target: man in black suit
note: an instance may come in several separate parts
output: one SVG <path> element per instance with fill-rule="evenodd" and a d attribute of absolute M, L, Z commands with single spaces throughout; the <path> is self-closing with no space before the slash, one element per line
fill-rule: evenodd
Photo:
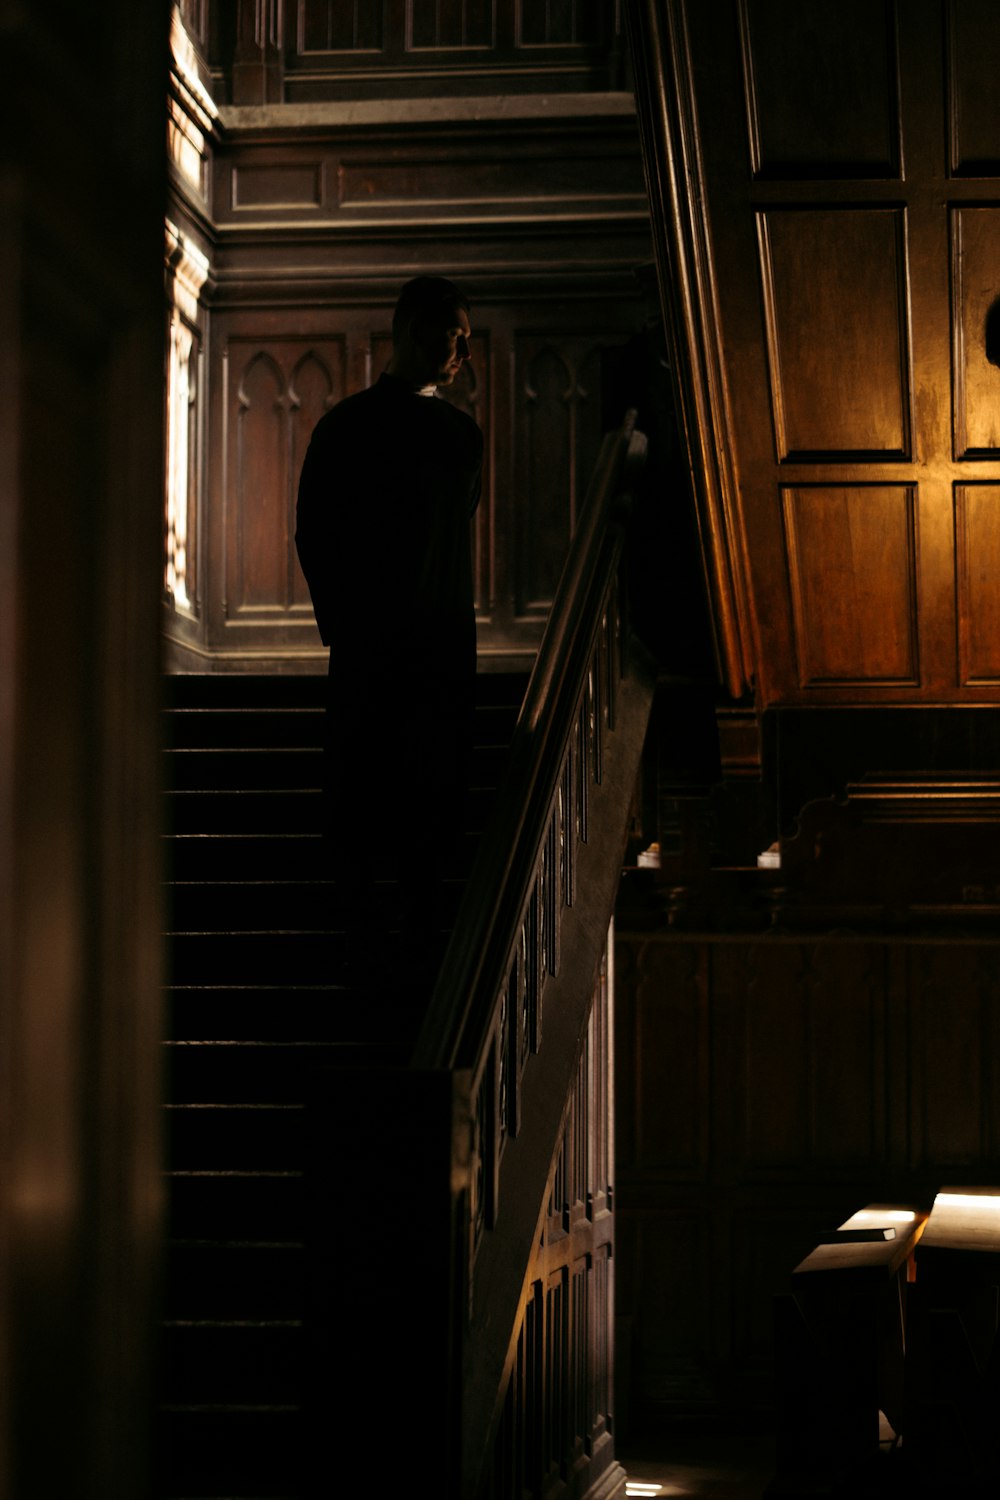
<path fill-rule="evenodd" d="M 454 382 L 469 356 L 469 303 L 452 281 L 427 275 L 404 285 L 393 316 L 393 359 L 374 385 L 340 402 L 317 423 L 303 466 L 299 487 L 296 544 L 322 638 L 330 648 L 326 768 L 326 817 L 338 881 L 350 896 L 354 965 L 365 971 L 373 943 L 384 947 L 384 926 L 374 916 L 376 873 L 397 883 L 402 934 L 401 974 L 433 966 L 444 868 L 462 831 L 474 694 L 476 651 L 469 523 L 480 496 L 483 436 L 473 419 L 437 395 Z"/>

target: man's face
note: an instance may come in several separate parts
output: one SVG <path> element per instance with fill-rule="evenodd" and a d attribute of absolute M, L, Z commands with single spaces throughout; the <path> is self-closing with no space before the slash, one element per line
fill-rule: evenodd
<path fill-rule="evenodd" d="M 412 340 L 426 376 L 426 383 L 447 386 L 453 382 L 470 355 L 469 342 L 471 330 L 467 312 L 460 306 L 445 308 L 439 316 L 422 320 L 412 326 Z"/>

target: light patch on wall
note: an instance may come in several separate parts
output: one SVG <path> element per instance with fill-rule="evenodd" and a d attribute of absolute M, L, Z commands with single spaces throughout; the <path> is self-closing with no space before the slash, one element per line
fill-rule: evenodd
<path fill-rule="evenodd" d="M 199 297 L 209 273 L 209 261 L 180 229 L 168 220 L 166 224 L 166 264 L 171 307 L 169 331 L 166 399 L 165 587 L 176 608 L 190 608 L 188 539 L 195 498 L 192 494 L 192 432 L 196 385 L 192 355 Z"/>

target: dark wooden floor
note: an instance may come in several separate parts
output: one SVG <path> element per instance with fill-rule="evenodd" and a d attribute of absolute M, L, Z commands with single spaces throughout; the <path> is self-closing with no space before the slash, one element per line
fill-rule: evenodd
<path fill-rule="evenodd" d="M 710 1427 L 694 1427 L 666 1431 L 660 1435 L 631 1445 L 618 1455 L 631 1485 L 659 1485 L 658 1490 L 644 1489 L 642 1493 L 659 1497 L 686 1497 L 690 1500 L 760 1500 L 774 1473 L 774 1438 L 770 1432 L 750 1429 L 738 1430 Z"/>

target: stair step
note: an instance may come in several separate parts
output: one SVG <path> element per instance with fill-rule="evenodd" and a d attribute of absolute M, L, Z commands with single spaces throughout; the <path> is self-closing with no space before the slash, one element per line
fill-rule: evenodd
<path fill-rule="evenodd" d="M 169 934 L 172 959 L 171 978 L 174 984 L 217 982 L 231 985 L 260 983 L 278 985 L 292 979 L 294 983 L 330 984 L 340 975 L 344 959 L 343 934 L 333 932 L 274 931 L 236 931 L 232 932 L 183 932 Z"/>
<path fill-rule="evenodd" d="M 163 701 L 165 709 L 188 708 L 250 708 L 267 709 L 310 706 L 320 708 L 325 706 L 328 688 L 326 673 L 266 674 L 221 672 L 217 673 L 170 673 L 163 678 Z"/>
<path fill-rule="evenodd" d="M 304 1187 L 302 1171 L 201 1171 L 168 1171 L 167 1178 L 170 1195 L 169 1231 L 172 1239 L 238 1239 L 288 1242 L 304 1237 Z"/>
<path fill-rule="evenodd" d="M 317 1068 L 332 1068 L 349 1061 L 353 1066 L 364 1061 L 387 1061 L 394 1053 L 384 1042 L 376 1049 L 345 1045 L 337 1041 L 317 1043 L 303 1042 L 214 1041 L 172 1042 L 166 1043 L 172 1107 L 227 1104 L 258 1105 L 300 1104 L 305 1097 Z"/>
<path fill-rule="evenodd" d="M 287 789 L 298 792 L 316 790 L 322 785 L 323 753 L 319 746 L 296 745 L 285 747 L 179 747 L 165 751 L 164 783 L 176 791 L 231 791 Z"/>
<path fill-rule="evenodd" d="M 316 833 L 322 826 L 321 793 L 318 789 L 277 788 L 260 790 L 166 790 L 166 826 L 174 833 L 240 833 L 259 834 L 272 832 L 302 834 Z"/>
<path fill-rule="evenodd" d="M 285 984 L 236 986 L 195 984 L 173 987 L 167 991 L 169 1035 L 174 1041 L 336 1042 L 346 1049 L 368 1049 L 368 1056 L 385 1049 L 385 1038 L 408 1033 L 413 1023 L 413 1007 L 403 999 L 395 1006 L 357 1005 L 351 991 L 337 985 L 291 986 Z"/>
<path fill-rule="evenodd" d="M 159 1481 L 157 1500 L 295 1500 L 308 1493 L 304 1423 L 298 1404 L 274 1405 L 256 1404 L 227 1408 L 211 1404 L 168 1405 L 159 1415 L 157 1437 Z"/>
<path fill-rule="evenodd" d="M 308 1269 L 305 1249 L 300 1242 L 214 1241 L 192 1240 L 172 1243 L 168 1248 L 166 1284 L 164 1291 L 165 1316 L 170 1320 L 227 1319 L 301 1319 L 306 1311 Z"/>
<path fill-rule="evenodd" d="M 221 880 L 217 881 L 174 881 L 165 889 L 165 903 L 171 930 L 257 930 L 262 929 L 338 931 L 343 927 L 344 890 L 330 881 Z M 376 909 L 383 913 L 388 925 L 395 903 L 394 887 L 384 881 L 375 888 Z M 447 884 L 444 909 L 447 917 L 455 915 L 463 886 L 456 877 Z"/>
<path fill-rule="evenodd" d="M 271 1105 L 174 1104 L 167 1109 L 167 1161 L 174 1170 L 281 1170 L 299 1166 L 304 1158 L 305 1110 L 302 1105 Z"/>
<path fill-rule="evenodd" d="M 427 998 L 402 960 L 391 914 L 398 894 L 385 882 L 376 893 L 386 912 L 387 935 L 378 944 L 386 989 L 361 996 L 343 971 L 342 892 L 330 879 L 329 846 L 321 836 L 326 677 L 191 674 L 168 678 L 164 693 L 165 871 L 172 981 L 166 993 L 169 1026 L 164 1048 L 170 1101 L 165 1111 L 169 1228 L 162 1355 L 163 1406 L 158 1431 L 160 1500 L 299 1500 L 310 1491 L 300 1398 L 307 1390 L 311 1351 L 303 1325 L 311 1300 L 308 1230 L 312 1153 L 344 1150 L 344 1142 L 317 1143 L 310 1101 L 336 1085 L 338 1064 L 404 1066 Z M 468 832 L 456 854 L 441 924 L 450 925 L 496 793 L 526 678 L 495 673 L 478 679 Z M 401 843 L 405 879 L 422 879 L 422 850 Z M 406 839 L 405 798 L 400 801 L 400 839 Z"/>
<path fill-rule="evenodd" d="M 198 749 L 261 747 L 288 748 L 306 746 L 317 748 L 322 747 L 325 729 L 325 711 L 322 705 L 253 708 L 247 707 L 174 707 L 164 712 L 164 744 L 169 749 L 185 748 Z"/>
<path fill-rule="evenodd" d="M 293 880 L 324 879 L 329 873 L 329 852 L 319 831 L 296 835 L 282 832 L 266 834 L 171 833 L 164 836 L 164 863 L 167 877 L 177 880 L 258 879 Z"/>
<path fill-rule="evenodd" d="M 304 1332 L 301 1320 L 213 1321 L 165 1321 L 161 1332 L 163 1358 L 161 1388 L 164 1402 L 275 1403 L 297 1404 L 302 1397 Z"/>
<path fill-rule="evenodd" d="M 306 835 L 320 832 L 323 822 L 322 793 L 317 785 L 312 788 L 281 787 L 247 790 L 234 788 L 169 790 L 164 793 L 167 802 L 166 825 L 174 834 L 251 834 L 280 833 Z M 467 826 L 475 832 L 481 832 L 493 797 L 494 788 L 478 787 L 471 790 L 468 800 Z"/>

